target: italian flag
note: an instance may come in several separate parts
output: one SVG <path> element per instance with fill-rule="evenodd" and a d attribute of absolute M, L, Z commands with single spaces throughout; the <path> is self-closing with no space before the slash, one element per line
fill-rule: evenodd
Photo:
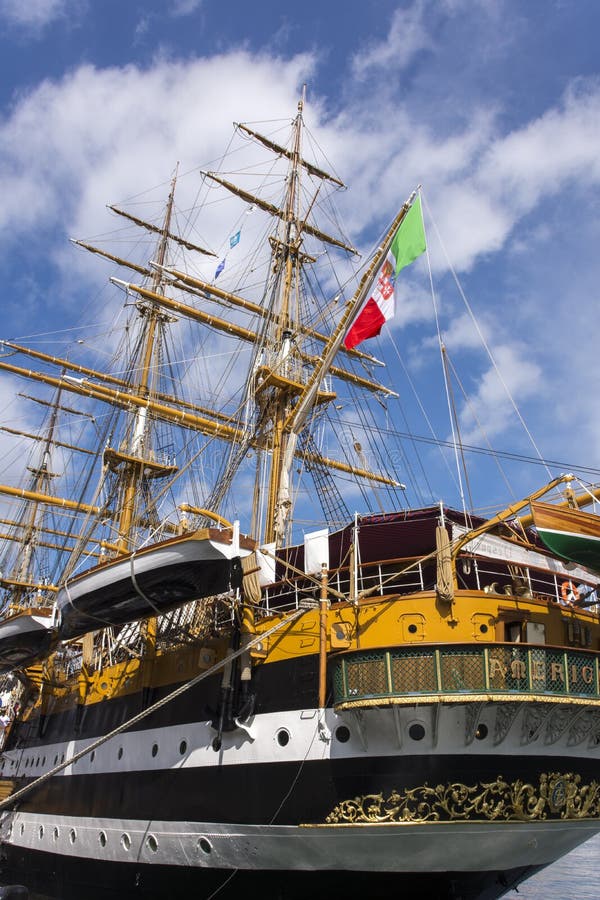
<path fill-rule="evenodd" d="M 370 296 L 355 319 L 344 340 L 344 346 L 350 350 L 366 339 L 378 335 L 384 323 L 393 317 L 395 310 L 394 289 L 396 278 L 400 271 L 424 252 L 426 247 L 420 199 L 419 195 L 406 214 L 395 235 L 385 260 L 374 281 Z"/>

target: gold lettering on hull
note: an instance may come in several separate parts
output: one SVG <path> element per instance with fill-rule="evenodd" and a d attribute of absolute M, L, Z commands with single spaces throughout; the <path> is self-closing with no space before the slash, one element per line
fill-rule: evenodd
<path fill-rule="evenodd" d="M 508 782 L 500 774 L 494 781 L 468 785 L 460 783 L 412 788 L 401 793 L 394 790 L 386 799 L 382 793 L 366 795 L 339 803 L 325 820 L 325 824 L 409 824 L 441 821 L 526 821 L 600 819 L 600 783 L 594 780 L 585 785 L 580 775 L 572 773 L 542 773 L 537 785 L 520 780 Z"/>
<path fill-rule="evenodd" d="M 560 682 L 564 683 L 564 671 L 562 663 L 556 663 L 552 662 L 551 665 L 551 673 L 550 675 L 551 681 L 555 681 L 560 680 Z"/>
<path fill-rule="evenodd" d="M 533 660 L 531 668 L 532 672 L 532 680 L 545 681 L 546 679 L 546 667 L 544 662 L 540 660 Z"/>
<path fill-rule="evenodd" d="M 511 677 L 517 679 L 526 679 L 527 673 L 525 662 L 521 660 L 513 660 L 511 664 Z"/>
<path fill-rule="evenodd" d="M 567 666 L 564 662 L 548 661 L 540 659 L 530 661 L 530 674 L 532 683 L 539 682 L 547 684 L 548 689 L 561 691 L 566 683 L 567 674 L 570 687 L 574 689 L 579 685 L 594 685 L 595 675 L 593 666 L 587 664 L 581 665 L 571 664 Z M 502 679 L 509 675 L 513 680 L 523 681 L 523 687 L 527 684 L 528 673 L 527 664 L 524 659 L 513 659 L 508 666 L 500 658 L 491 656 L 488 665 L 489 677 L 491 682 L 498 678 Z"/>

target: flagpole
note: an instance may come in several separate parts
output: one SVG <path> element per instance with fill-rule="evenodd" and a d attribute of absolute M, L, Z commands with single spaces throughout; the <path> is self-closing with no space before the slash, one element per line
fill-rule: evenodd
<path fill-rule="evenodd" d="M 355 317 L 371 289 L 374 275 L 382 261 L 389 251 L 397 231 L 412 205 L 418 193 L 420 185 L 406 201 L 388 229 L 382 243 L 374 255 L 370 265 L 365 271 L 355 293 L 347 302 L 342 316 L 324 348 L 319 362 L 315 367 L 296 406 L 286 422 L 286 430 L 297 436 L 302 428 L 315 399 L 320 383 L 330 367 Z"/>

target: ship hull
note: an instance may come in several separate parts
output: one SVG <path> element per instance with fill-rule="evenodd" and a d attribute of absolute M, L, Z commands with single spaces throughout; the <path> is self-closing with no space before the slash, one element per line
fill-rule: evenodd
<path fill-rule="evenodd" d="M 22 797 L 18 809 L 3 815 L 1 837 L 6 862 L 3 876 L 60 897 L 91 896 L 189 896 L 192 889 L 206 899 L 216 890 L 225 897 L 260 884 L 270 896 L 294 899 L 309 890 L 348 897 L 392 895 L 410 886 L 434 897 L 491 900 L 600 831 L 600 799 L 595 781 L 600 753 L 593 717 L 582 730 L 583 714 L 553 724 L 546 708 L 536 720 L 525 704 L 477 701 L 480 738 L 473 739 L 473 703 L 425 704 L 341 711 L 320 710 L 305 704 L 297 665 L 281 663 L 261 672 L 256 712 L 244 722 L 232 723 L 216 743 L 216 716 L 195 719 L 199 709 L 216 710 L 221 681 L 215 675 L 99 747 Z M 92 705 L 79 720 L 70 712 L 55 713 L 42 722 L 34 739 L 17 729 L 3 758 L 2 777 L 15 779 L 15 787 L 31 783 L 63 759 L 90 745 L 109 723 L 126 722 L 130 713 L 155 699 L 140 694 Z"/>
<path fill-rule="evenodd" d="M 442 855 L 442 835 L 434 828 L 414 834 L 383 834 L 376 855 L 366 857 L 372 844 L 360 830 L 337 841 L 334 846 L 326 833 L 307 842 L 305 837 L 294 833 L 283 836 L 275 830 L 268 839 L 277 862 L 276 868 L 204 865 L 199 858 L 207 853 L 198 849 L 198 842 L 211 841 L 211 846 L 228 847 L 227 856 L 242 862 L 249 846 L 255 847 L 265 841 L 264 829 L 240 833 L 240 829 L 228 833 L 192 823 L 178 823 L 166 840 L 176 848 L 175 854 L 182 858 L 182 833 L 194 843 L 194 852 L 178 865 L 147 863 L 143 849 L 134 860 L 127 863 L 105 858 L 101 860 L 49 853 L 26 847 L 6 846 L 1 871 L 3 881 L 27 882 L 28 888 L 62 900 L 106 900 L 110 897 L 128 898 L 188 898 L 192 895 L 204 900 L 216 893 L 223 898 L 237 897 L 241 891 L 287 900 L 300 900 L 308 895 L 344 897 L 359 900 L 365 896 L 386 899 L 401 892 L 409 896 L 423 895 L 438 900 L 497 900 L 547 864 L 508 865 L 504 868 L 460 869 L 460 861 L 475 860 L 479 849 L 487 858 L 498 853 L 493 848 L 495 836 L 489 833 L 479 837 L 467 828 L 460 841 L 453 839 L 444 847 L 443 856 L 453 858 L 455 867 L 439 871 L 434 866 Z M 561 842 L 554 835 L 549 845 L 553 859 L 572 848 L 573 835 Z M 133 823 L 122 823 L 142 845 L 149 832 L 140 821 L 136 831 Z M 538 829 L 520 835 L 520 841 L 535 842 L 544 835 Z M 431 859 L 433 863 L 431 870 L 415 871 L 415 856 L 420 860 Z M 311 868 L 299 868 L 296 858 L 304 852 L 312 858 Z M 388 868 L 375 870 L 374 865 L 385 851 Z M 344 860 L 343 867 L 335 868 L 336 855 Z M 350 870 L 346 864 L 349 857 L 356 861 Z M 106 836 L 119 838 L 118 828 Z M 321 867 L 314 868 L 314 859 L 322 859 Z M 389 859 L 396 859 L 394 870 L 389 869 Z"/>

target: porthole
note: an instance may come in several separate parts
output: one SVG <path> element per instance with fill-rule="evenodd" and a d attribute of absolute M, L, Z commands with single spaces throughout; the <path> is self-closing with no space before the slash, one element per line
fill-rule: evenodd
<path fill-rule="evenodd" d="M 54 826 L 53 833 L 53 839 L 55 842 L 58 841 L 59 835 L 59 830 L 57 826 Z"/>
<path fill-rule="evenodd" d="M 105 832 L 101 831 L 99 834 L 99 842 L 102 847 L 105 847 L 107 843 L 107 837 Z"/>
<path fill-rule="evenodd" d="M 54 758 L 54 764 L 55 766 L 58 764 L 58 760 L 59 758 L 57 753 Z"/>
<path fill-rule="evenodd" d="M 40 840 L 43 839 L 44 833 L 44 827 L 45 826 L 41 825 L 39 827 L 39 838 Z"/>
<path fill-rule="evenodd" d="M 20 835 L 23 836 L 25 829 L 25 827 L 23 823 L 21 823 L 20 828 Z"/>
<path fill-rule="evenodd" d="M 425 735 L 425 730 L 424 726 L 419 723 L 413 723 L 408 730 L 409 735 L 413 740 L 418 741 L 422 740 Z"/>
<path fill-rule="evenodd" d="M 199 850 L 200 850 L 206 854 L 210 854 L 212 850 L 212 846 L 209 840 L 202 836 L 198 841 L 197 845 Z"/>
<path fill-rule="evenodd" d="M 481 624 L 479 629 L 482 634 L 486 634 L 488 631 L 488 625 L 484 624 Z"/>
<path fill-rule="evenodd" d="M 187 742 L 184 740 L 182 740 L 179 746 L 179 749 L 180 755 L 184 755 L 187 749 Z"/>
<path fill-rule="evenodd" d="M 413 623 L 412 623 L 408 625 L 408 632 L 414 635 L 417 631 L 417 625 Z"/>
<path fill-rule="evenodd" d="M 42 761 L 42 767 L 45 767 L 46 762 L 46 758 L 47 757 L 43 756 Z"/>
<path fill-rule="evenodd" d="M 40 757 L 37 757 L 35 765 L 37 766 L 35 767 L 39 767 L 40 763 Z"/>
<path fill-rule="evenodd" d="M 63 753 L 61 757 L 61 763 L 64 763 L 65 761 L 65 754 Z"/>
<path fill-rule="evenodd" d="M 488 733 L 488 727 L 484 723 L 480 723 L 477 728 L 475 735 L 476 739 L 483 740 L 487 737 Z"/>
<path fill-rule="evenodd" d="M 146 843 L 148 848 L 151 852 L 156 853 L 158 849 L 158 843 L 156 838 L 154 835 L 150 834 L 147 839 Z"/>
<path fill-rule="evenodd" d="M 151 754 L 152 752 L 152 757 L 156 757 L 158 753 L 159 747 L 157 743 L 154 743 L 152 747 L 152 749 Z"/>
<path fill-rule="evenodd" d="M 117 756 L 119 760 L 122 759 L 123 755 L 123 751 L 124 752 L 122 747 L 120 747 L 118 751 Z"/>
<path fill-rule="evenodd" d="M 90 755 L 90 762 L 94 762 L 95 756 L 95 751 L 92 751 Z"/>
<path fill-rule="evenodd" d="M 350 738 L 350 732 L 347 726 L 341 725 L 336 728 L 335 732 L 335 736 L 339 742 L 344 743 L 348 742 Z"/>
<path fill-rule="evenodd" d="M 76 842 L 77 836 L 76 830 L 73 828 L 70 829 L 69 838 L 69 839 L 72 845 Z"/>
<path fill-rule="evenodd" d="M 121 844 L 123 848 L 128 852 L 131 846 L 131 839 L 128 833 L 123 833 L 121 837 Z"/>
<path fill-rule="evenodd" d="M 290 740 L 290 734 L 288 730 L 282 728 L 277 732 L 276 736 L 278 744 L 282 747 L 286 747 Z"/>

